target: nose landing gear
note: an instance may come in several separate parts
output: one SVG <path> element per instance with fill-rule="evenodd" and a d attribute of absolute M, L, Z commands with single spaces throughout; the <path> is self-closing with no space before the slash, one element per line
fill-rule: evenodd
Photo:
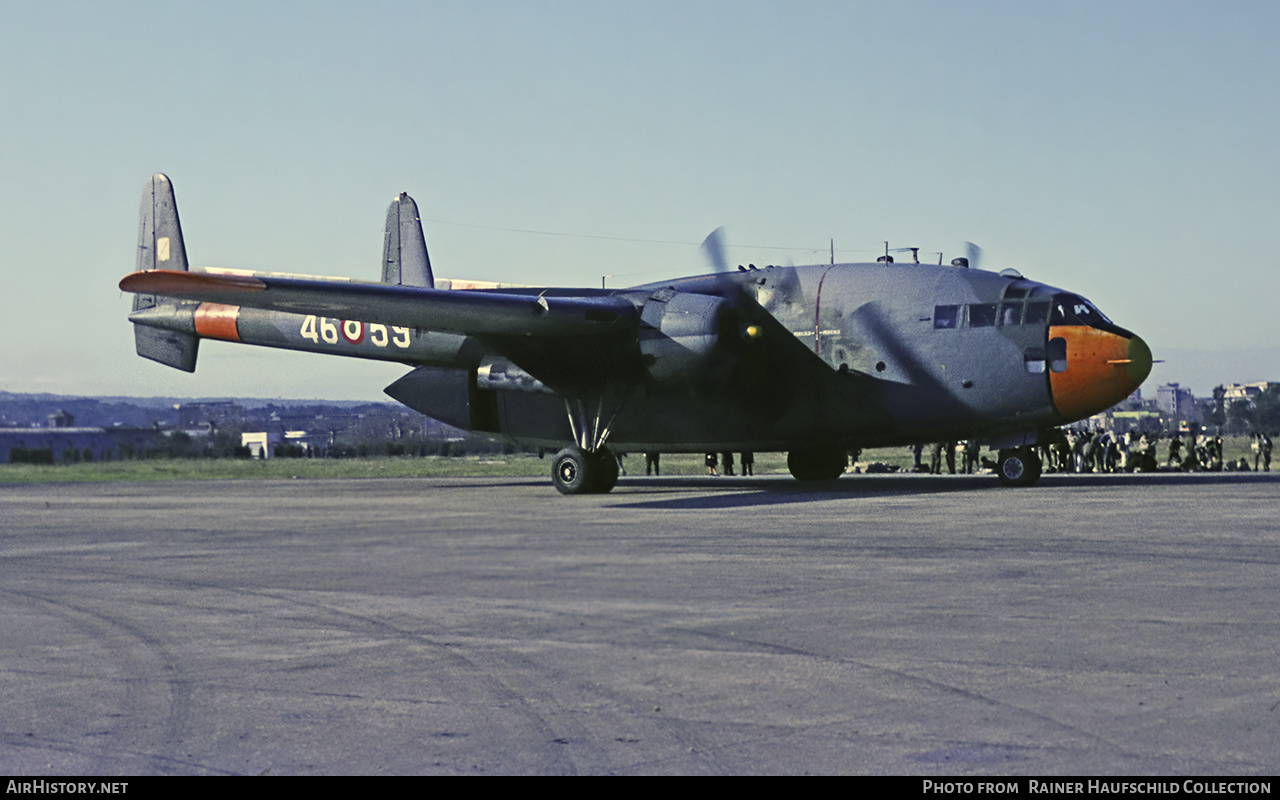
<path fill-rule="evenodd" d="M 997 474 L 1003 485 L 1010 487 L 1027 487 L 1035 484 L 1041 476 L 1042 467 L 1039 458 L 1034 449 L 1029 447 L 1000 450 L 998 456 Z"/>

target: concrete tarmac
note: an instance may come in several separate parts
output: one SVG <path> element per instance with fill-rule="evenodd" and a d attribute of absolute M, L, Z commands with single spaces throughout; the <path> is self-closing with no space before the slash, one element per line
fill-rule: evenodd
<path fill-rule="evenodd" d="M 623 479 L 609 496 L 561 497 L 546 480 L 442 479 L 0 485 L 0 771 L 10 774 L 341 774 L 860 773 L 933 775 L 1176 774 L 1275 775 L 1280 760 L 1280 474 L 1047 476 L 1033 489 L 1002 489 L 993 477 L 857 476 L 809 487 L 783 477 Z"/>

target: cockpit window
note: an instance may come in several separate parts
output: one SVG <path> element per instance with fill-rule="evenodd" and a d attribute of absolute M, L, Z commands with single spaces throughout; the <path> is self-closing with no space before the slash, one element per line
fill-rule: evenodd
<path fill-rule="evenodd" d="M 1078 296 L 1069 294 L 1059 294 L 1053 298 L 1049 325 L 1083 325 L 1118 334 L 1126 338 L 1133 338 L 1132 333 L 1116 325 L 1093 305 L 1088 301 Z"/>
<path fill-rule="evenodd" d="M 1052 304 L 1052 310 L 1050 323 L 1054 325 L 1083 325 L 1097 327 L 1112 325 L 1109 319 L 1087 301 L 1075 295 L 1062 294 L 1055 297 Z"/>
<path fill-rule="evenodd" d="M 1022 321 L 1023 305 L 1021 301 L 1009 302 L 1006 298 L 1006 301 L 1000 305 L 999 318 L 1000 327 L 1021 325 Z"/>
<path fill-rule="evenodd" d="M 958 313 L 961 306 L 955 305 L 941 305 L 935 307 L 934 324 L 934 329 L 952 329 L 957 327 L 958 321 Z"/>
<path fill-rule="evenodd" d="M 1034 324 L 1043 323 L 1047 320 L 1049 313 L 1049 304 L 1041 302 L 1029 302 L 1026 307 L 1025 324 Z"/>

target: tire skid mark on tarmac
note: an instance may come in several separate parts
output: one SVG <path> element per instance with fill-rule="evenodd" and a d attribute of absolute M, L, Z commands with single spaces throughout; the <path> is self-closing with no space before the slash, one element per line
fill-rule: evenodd
<path fill-rule="evenodd" d="M 314 615 L 307 618 L 318 626 L 336 628 L 354 635 L 367 637 L 373 634 L 419 645 L 426 645 L 469 673 L 465 679 L 451 679 L 474 689 L 477 677 L 490 684 L 495 708 L 518 709 L 534 729 L 540 732 L 546 743 L 543 753 L 545 763 L 552 765 L 548 771 L 560 774 L 577 774 L 576 765 L 557 741 L 565 738 L 542 714 L 532 707 L 525 696 L 516 691 L 490 670 L 459 652 L 456 644 L 441 641 L 425 633 L 405 629 L 383 620 L 320 602 L 291 597 L 284 593 L 251 589 L 183 578 L 148 576 L 150 585 L 167 585 L 176 589 L 216 591 L 267 599 L 312 611 L 322 611 L 328 618 Z M 99 568 L 92 571 L 105 581 L 126 581 L 134 578 L 127 572 Z M 144 642 L 146 638 L 124 623 L 112 623 L 130 632 Z M 176 686 L 186 693 L 185 701 L 190 702 L 190 686 L 179 681 Z M 184 710 L 183 721 L 188 717 L 190 708 Z"/>
<path fill-rule="evenodd" d="M 828 663 L 851 666 L 869 673 L 895 678 L 911 683 L 920 684 L 940 692 L 992 707 L 1006 709 L 1045 723 L 1061 731 L 1072 733 L 1104 745 L 1117 754 L 1136 758 L 1141 756 L 1098 734 L 1061 721 L 1041 713 L 996 699 L 975 691 L 926 677 L 845 657 L 830 655 L 779 644 L 759 641 L 705 631 L 675 628 L 675 630 L 697 637 L 735 644 L 738 652 L 759 652 L 778 655 L 793 655 Z M 744 650 L 743 645 L 760 648 L 756 651 Z"/>
<path fill-rule="evenodd" d="M 277 601 L 324 612 L 336 620 L 348 620 L 345 624 L 334 624 L 349 633 L 367 636 L 373 631 L 401 641 L 428 645 L 447 659 L 464 668 L 469 674 L 465 682 L 469 685 L 479 676 L 491 686 L 496 706 L 519 709 L 528 722 L 545 736 L 545 742 L 550 745 L 564 738 L 545 717 L 530 705 L 528 698 L 515 690 L 491 670 L 457 651 L 458 645 L 441 642 L 426 634 L 402 628 L 387 621 L 324 603 L 296 598 L 273 592 L 223 586 L 210 585 L 203 587 L 252 596 L 269 598 Z M 551 771 L 561 774 L 577 775 L 578 771 L 571 757 L 561 749 L 548 746 L 542 752 L 557 767 Z"/>
<path fill-rule="evenodd" d="M 547 743 L 543 755 L 552 766 L 548 771 L 564 774 L 579 774 L 572 757 L 573 746 L 565 747 L 566 743 L 582 747 L 586 736 L 574 731 L 561 730 L 533 707 L 529 696 L 514 688 L 491 670 L 459 652 L 459 644 L 441 641 L 429 634 L 403 628 L 386 621 L 321 602 L 296 598 L 277 592 L 250 589 L 183 578 L 149 576 L 149 583 L 184 590 L 210 590 L 261 598 L 325 613 L 329 619 L 311 615 L 308 620 L 320 626 L 335 627 L 355 635 L 368 636 L 373 632 L 403 641 L 427 645 L 469 673 L 465 678 L 455 679 L 473 688 L 475 679 L 480 676 L 493 687 L 494 705 L 509 708 L 519 708 Z M 692 722 L 678 718 L 652 717 L 684 751 L 698 754 L 702 765 L 714 774 L 732 774 L 733 768 L 718 763 L 712 754 L 720 747 L 708 744 Z M 536 686 L 538 676 L 548 673 L 528 656 L 517 652 L 513 643 L 490 656 L 520 674 L 532 673 L 527 682 Z M 92 571 L 100 580 L 119 581 L 132 579 L 130 574 L 96 565 Z M 635 698 L 624 698 L 619 702 L 625 706 L 634 706 Z M 571 724 L 572 715 L 563 715 L 568 722 L 560 724 Z M 499 640 L 489 638 L 486 643 L 497 644 Z M 469 635 L 458 639 L 475 639 Z M 265 690 L 278 695 L 278 690 Z M 310 695 L 326 693 L 304 692 Z"/>
<path fill-rule="evenodd" d="M 5 588 L 0 593 L 24 600 L 49 615 L 59 617 L 89 635 L 91 639 L 113 653 L 130 678 L 121 681 L 125 689 L 123 705 L 115 717 L 117 728 L 105 732 L 108 738 L 131 746 L 112 748 L 116 752 L 122 752 L 148 760 L 162 770 L 161 765 L 175 765 L 220 774 L 234 773 L 180 757 L 170 751 L 190 729 L 193 707 L 190 681 L 183 676 L 181 665 L 166 649 L 160 641 L 123 620 L 77 604 L 55 599 L 39 593 Z M 57 746 L 53 749 L 92 757 L 100 763 L 103 774 L 110 774 L 116 758 L 109 752 L 85 748 L 45 737 L 29 736 L 27 740 L 43 740 Z M 155 716 L 148 712 L 148 706 L 164 705 L 164 725 L 152 731 L 147 724 Z M 156 684 L 164 684 L 163 698 L 146 698 Z"/>

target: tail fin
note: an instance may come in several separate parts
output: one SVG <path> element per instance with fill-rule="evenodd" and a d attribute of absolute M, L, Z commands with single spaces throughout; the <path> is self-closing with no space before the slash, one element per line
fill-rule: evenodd
<path fill-rule="evenodd" d="M 147 183 L 142 194 L 137 259 L 137 270 L 165 269 L 185 271 L 189 268 L 172 184 L 166 175 L 157 173 Z M 135 295 L 130 319 L 134 324 L 136 350 L 138 355 L 187 372 L 195 371 L 198 346 L 198 339 L 194 332 L 173 329 L 185 327 L 181 322 L 184 316 L 179 302 L 151 295 Z"/>
<path fill-rule="evenodd" d="M 425 239 L 416 203 L 408 194 L 402 192 L 390 204 L 387 214 L 384 249 L 382 282 L 389 284 L 434 288 L 434 279 L 427 251 Z"/>

